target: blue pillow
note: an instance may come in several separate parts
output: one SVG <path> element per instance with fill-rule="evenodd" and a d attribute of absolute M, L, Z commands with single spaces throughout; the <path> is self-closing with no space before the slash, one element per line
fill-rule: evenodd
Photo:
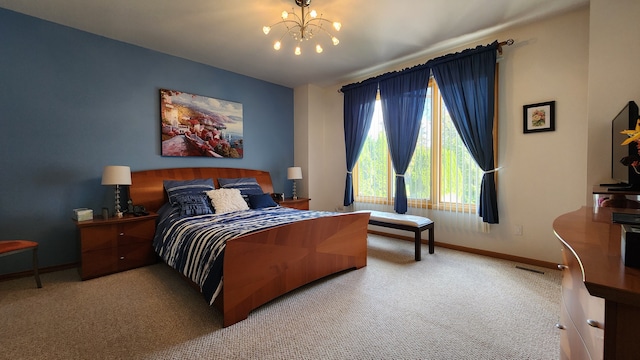
<path fill-rule="evenodd" d="M 242 195 L 245 200 L 249 204 L 248 195 L 259 195 L 265 193 L 262 189 L 255 178 L 219 178 L 218 181 L 220 188 L 232 188 L 239 189 Z"/>
<path fill-rule="evenodd" d="M 201 195 L 210 190 L 214 190 L 213 180 L 210 178 L 206 179 L 178 180 L 163 180 L 165 190 L 167 193 L 169 201 L 173 205 L 177 205 L 176 195 L 185 194 L 192 194 Z"/>
<path fill-rule="evenodd" d="M 279 206 L 272 198 L 270 194 L 264 193 L 265 194 L 255 195 L 257 194 L 248 195 L 249 200 L 249 204 L 252 209 L 258 209 Z"/>
<path fill-rule="evenodd" d="M 213 211 L 210 205 L 208 195 L 204 194 L 179 194 L 175 196 L 176 201 L 181 209 L 181 215 L 187 215 L 192 216 L 197 215 L 212 214 Z"/>

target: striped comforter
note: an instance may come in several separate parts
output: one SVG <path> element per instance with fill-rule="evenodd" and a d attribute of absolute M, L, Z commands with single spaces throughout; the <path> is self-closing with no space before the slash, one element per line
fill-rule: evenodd
<path fill-rule="evenodd" d="M 199 285 L 207 301 L 212 305 L 222 286 L 223 257 L 226 241 L 255 231 L 303 220 L 334 215 L 336 213 L 316 211 L 304 211 L 282 207 L 275 207 L 252 210 L 238 211 L 224 214 L 189 216 L 181 216 L 178 208 L 165 207 L 159 213 L 158 225 L 153 243 L 156 252 L 166 263 Z"/>

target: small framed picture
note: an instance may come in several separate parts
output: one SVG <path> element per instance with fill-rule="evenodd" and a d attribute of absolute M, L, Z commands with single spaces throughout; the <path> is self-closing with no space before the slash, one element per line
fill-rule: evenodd
<path fill-rule="evenodd" d="M 526 105 L 523 106 L 523 119 L 524 123 L 523 132 L 527 133 L 549 131 L 555 131 L 555 101 L 548 102 Z"/>

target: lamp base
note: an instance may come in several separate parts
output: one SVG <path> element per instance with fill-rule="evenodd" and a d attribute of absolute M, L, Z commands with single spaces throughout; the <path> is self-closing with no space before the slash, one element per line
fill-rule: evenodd
<path fill-rule="evenodd" d="M 296 191 L 296 182 L 297 181 L 293 180 L 293 184 L 292 197 L 293 200 L 297 200 L 298 199 Z"/>
<path fill-rule="evenodd" d="M 120 189 L 119 185 L 116 185 L 115 192 L 115 209 L 114 216 L 118 218 L 122 218 L 123 216 L 123 214 L 121 210 L 120 201 Z"/>

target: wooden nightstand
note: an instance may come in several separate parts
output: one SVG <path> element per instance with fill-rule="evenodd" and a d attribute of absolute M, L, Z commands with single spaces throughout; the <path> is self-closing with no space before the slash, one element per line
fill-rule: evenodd
<path fill-rule="evenodd" d="M 156 255 L 152 246 L 152 242 L 155 231 L 157 214 L 153 213 L 145 216 L 136 217 L 132 215 L 126 215 L 122 218 L 115 217 L 107 219 L 97 218 L 81 222 L 75 221 L 78 232 L 81 264 L 79 270 L 81 279 L 84 280 L 151 264 L 156 263 Z"/>
<path fill-rule="evenodd" d="M 286 207 L 293 208 L 301 210 L 309 210 L 309 203 L 310 199 L 308 198 L 299 198 L 297 199 L 287 198 L 279 202 L 279 205 Z"/>

